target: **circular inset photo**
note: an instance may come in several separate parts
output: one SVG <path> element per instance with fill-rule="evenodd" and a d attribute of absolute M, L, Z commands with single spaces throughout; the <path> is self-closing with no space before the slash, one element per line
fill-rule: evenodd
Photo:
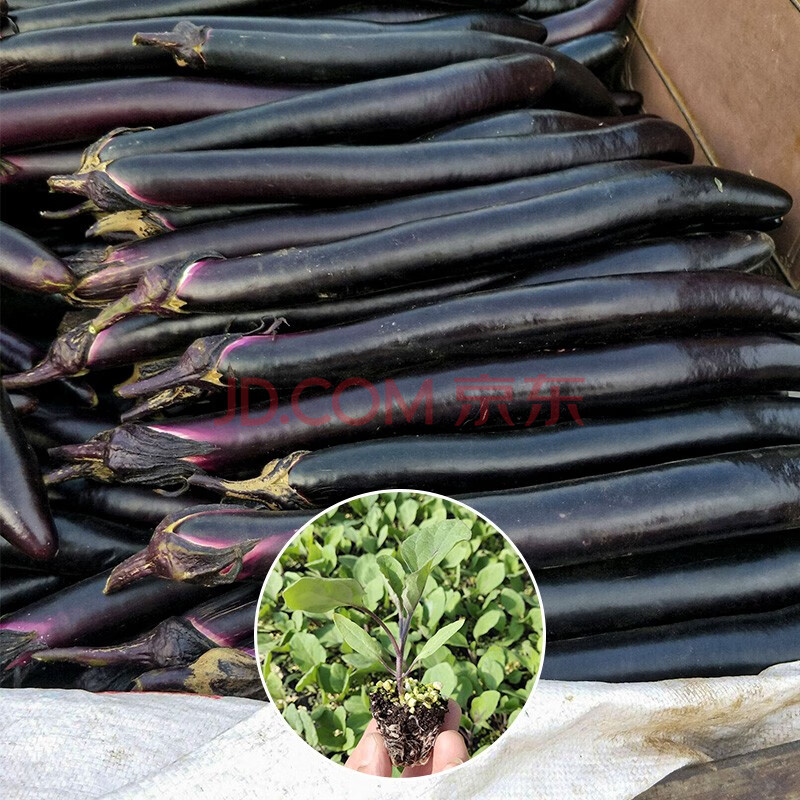
<path fill-rule="evenodd" d="M 325 510 L 300 530 L 276 560 L 263 585 L 256 625 L 256 652 L 265 689 L 288 725 L 316 751 L 349 768 L 372 775 L 425 776 L 458 766 L 490 747 L 513 723 L 533 691 L 540 673 L 545 643 L 544 620 L 535 581 L 519 552 L 497 528 L 469 507 L 442 496 L 420 492 L 390 491 L 359 496 Z"/>

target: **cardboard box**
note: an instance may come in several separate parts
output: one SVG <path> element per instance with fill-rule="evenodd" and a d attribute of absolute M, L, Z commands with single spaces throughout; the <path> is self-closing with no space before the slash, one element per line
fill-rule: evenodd
<path fill-rule="evenodd" d="M 748 173 L 777 183 L 794 195 L 795 204 L 780 230 L 774 232 L 779 267 L 795 286 L 800 286 L 800 0 L 638 0 L 630 19 L 631 35 L 625 66 L 624 82 L 644 94 L 646 110 L 681 124 L 694 137 L 698 163 L 710 163 Z"/>

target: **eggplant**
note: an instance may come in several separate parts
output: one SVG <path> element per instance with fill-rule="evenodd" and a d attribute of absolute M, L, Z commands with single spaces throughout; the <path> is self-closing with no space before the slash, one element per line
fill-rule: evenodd
<path fill-rule="evenodd" d="M 45 450 L 63 444 L 83 442 L 115 425 L 112 417 L 64 406 L 49 405 L 41 403 L 37 410 L 23 419 L 22 426 L 27 438 L 36 450 Z"/>
<path fill-rule="evenodd" d="M 579 37 L 558 45 L 557 49 L 577 62 L 582 64 L 595 73 L 602 73 L 612 67 L 619 62 L 628 43 L 628 37 L 611 31 L 604 31 Z"/>
<path fill-rule="evenodd" d="M 585 425 L 569 422 L 517 431 L 497 431 L 451 435 L 424 434 L 343 444 L 312 452 L 300 451 L 268 463 L 256 478 L 229 480 L 200 473 L 188 477 L 190 485 L 227 496 L 235 502 L 244 500 L 281 508 L 325 507 L 355 495 L 391 486 L 400 489 L 418 488 L 447 495 L 538 485 L 665 463 L 669 461 L 758 447 L 800 443 L 800 400 L 784 398 L 755 398 L 617 419 L 589 419 Z M 552 625 L 548 608 L 548 635 Z"/>
<path fill-rule="evenodd" d="M 800 294 L 780 282 L 760 276 L 719 272 L 681 272 L 612 276 L 574 280 L 531 287 L 516 287 L 486 291 L 368 320 L 302 334 L 239 335 L 233 334 L 202 338 L 192 344 L 175 366 L 117 388 L 118 395 L 131 400 L 170 390 L 178 396 L 186 385 L 210 391 L 222 390 L 233 381 L 265 379 L 277 387 L 292 387 L 313 374 L 337 383 L 355 374 L 370 380 L 404 372 L 416 365 L 477 361 L 537 350 L 719 331 L 745 331 L 800 332 Z"/>
<path fill-rule="evenodd" d="M 783 445 L 689 459 L 588 478 L 548 484 L 535 488 L 461 497 L 463 501 L 487 517 L 514 542 L 532 569 L 613 558 L 630 553 L 675 547 L 738 535 L 773 532 L 796 527 L 800 521 L 800 445 Z"/>
<path fill-rule="evenodd" d="M 36 366 L 22 373 L 3 378 L 11 386 L 34 386 L 54 380 L 60 376 L 81 374 L 87 370 L 95 370 L 124 365 L 192 343 L 200 332 L 239 329 L 252 331 L 264 328 L 267 321 L 292 319 L 292 325 L 318 327 L 328 324 L 366 317 L 400 308 L 432 303 L 447 297 L 491 287 L 513 279 L 509 274 L 478 276 L 442 283 L 416 285 L 397 291 L 344 299 L 328 303 L 311 303 L 306 305 L 238 314 L 211 314 L 195 315 L 173 320 L 149 316 L 128 317 L 94 334 L 90 322 L 69 330 L 54 341 L 44 359 Z"/>
<path fill-rule="evenodd" d="M 515 10 L 519 13 L 536 18 L 544 17 L 551 15 L 574 9 L 583 5 L 589 0 L 527 0 Z"/>
<path fill-rule="evenodd" d="M 0 387 L 0 462 L 2 466 L 2 492 L 0 496 L 0 533 L 3 538 L 31 559 L 48 560 L 54 556 L 58 548 L 57 534 L 49 508 L 36 457 L 16 417 L 13 407 L 6 391 Z"/>
<path fill-rule="evenodd" d="M 793 389 L 800 385 L 800 343 L 787 338 L 763 335 L 743 335 L 738 337 L 670 340 L 543 355 L 463 366 L 455 364 L 444 370 L 418 373 L 374 383 L 350 378 L 335 388 L 326 380 L 310 378 L 293 389 L 291 401 L 279 402 L 274 387 L 268 404 L 237 410 L 232 401 L 226 413 L 193 419 L 179 419 L 153 424 L 124 424 L 81 445 L 67 445 L 50 451 L 52 458 L 66 462 L 47 476 L 49 484 L 84 476 L 107 482 L 170 484 L 183 479 L 200 469 L 214 473 L 289 454 L 293 451 L 406 433 L 468 430 L 473 427 L 544 424 L 543 405 L 555 394 L 574 417 L 662 408 L 675 404 Z"/>
<path fill-rule="evenodd" d="M 61 293 L 70 291 L 76 282 L 75 277 L 63 261 L 48 251 L 37 242 L 22 232 L 0 221 L 0 284 L 28 292 L 45 293 Z"/>
<path fill-rule="evenodd" d="M 173 268 L 153 268 L 143 275 L 135 291 L 104 308 L 90 325 L 95 333 L 128 316 L 151 312 L 167 316 L 188 313 L 263 308 L 270 304 L 291 304 L 322 298 L 331 299 L 429 280 L 435 274 L 439 279 L 519 268 L 534 270 L 537 256 L 580 244 L 620 241 L 637 233 L 676 232 L 689 226 L 724 227 L 749 226 L 785 213 L 792 204 L 787 194 L 771 184 L 715 168 L 697 166 L 647 170 L 519 202 L 410 223 L 340 241 L 229 260 L 206 258 Z M 5 381 L 8 388 L 24 388 L 24 384 Z M 723 198 L 716 181 L 727 187 Z M 565 216 L 565 208 L 578 210 Z"/>
<path fill-rule="evenodd" d="M 174 74 L 177 70 L 171 55 L 157 48 L 131 47 L 132 38 L 138 31 L 148 28 L 173 26 L 188 20 L 198 25 L 229 26 L 232 18 L 221 16 L 189 16 L 179 17 L 162 17 L 151 19 L 139 19 L 39 30 L 4 40 L 0 49 L 0 78 L 6 86 L 16 87 L 93 78 L 104 79 L 152 74 L 161 75 Z M 274 27 L 270 17 L 236 17 L 236 24 L 252 31 L 269 30 Z"/>
<path fill-rule="evenodd" d="M 633 275 L 644 273 L 719 270 L 754 271 L 769 260 L 774 253 L 774 241 L 765 233 L 739 231 L 722 233 L 691 234 L 678 237 L 647 240 L 620 244 L 587 255 L 558 260 L 531 273 L 522 273 L 512 284 L 529 286 L 609 275 Z"/>
<path fill-rule="evenodd" d="M 0 618 L 0 668 L 7 670 L 28 664 L 34 652 L 50 648 L 69 646 L 112 636 L 118 638 L 161 620 L 166 609 L 175 614 L 194 605 L 208 595 L 208 589 L 160 580 L 155 578 L 138 582 L 124 593 L 109 597 L 102 592 L 110 572 L 103 572 L 41 599 L 34 603 Z"/>
<path fill-rule="evenodd" d="M 104 518 L 96 522 L 114 530 L 119 527 L 134 531 L 133 537 L 141 544 L 140 526 L 147 526 L 149 538 L 152 529 L 166 516 L 198 504 L 200 500 L 189 492 L 175 496 L 155 492 L 148 488 L 132 486 L 112 486 L 81 481 L 75 481 L 51 488 L 48 495 L 51 506 L 56 510 L 56 526 L 63 517 L 70 519 L 74 511 L 80 512 L 81 516 L 91 515 Z M 129 552 L 116 560 L 111 566 L 133 554 Z M 69 530 L 74 530 L 76 526 L 70 526 Z"/>
<path fill-rule="evenodd" d="M 693 146 L 688 135 L 677 125 L 657 118 L 645 118 L 591 130 L 552 134 L 436 142 L 359 146 L 355 145 L 257 148 L 155 154 L 124 157 L 94 170 L 68 175 L 55 175 L 47 182 L 51 188 L 87 197 L 97 209 L 106 211 L 246 202 L 306 202 L 339 204 L 483 184 L 544 173 L 592 163 L 631 159 L 658 159 L 688 164 L 693 158 Z M 209 182 L 215 187 L 213 197 L 208 191 Z"/>
<path fill-rule="evenodd" d="M 83 171 L 126 157 L 158 153 L 240 148 L 270 145 L 312 143 L 318 144 L 382 140 L 403 141 L 426 130 L 488 112 L 531 105 L 549 89 L 554 80 L 555 66 L 549 58 L 536 55 L 511 55 L 448 65 L 428 71 L 331 88 L 276 102 L 152 130 L 108 134 L 87 150 Z"/>
<path fill-rule="evenodd" d="M 520 109 L 473 119 L 437 130 L 420 137 L 418 141 L 450 141 L 464 139 L 561 133 L 573 131 L 590 130 L 625 120 L 621 117 L 607 118 L 596 118 L 570 112 L 547 109 Z"/>
<path fill-rule="evenodd" d="M 615 104 L 623 115 L 637 114 L 643 106 L 643 98 L 642 94 L 634 90 L 618 90 L 612 93 Z"/>
<path fill-rule="evenodd" d="M 299 209 L 267 214 L 216 224 L 205 224 L 146 241 L 80 254 L 67 260 L 71 268 L 83 276 L 72 294 L 78 301 L 95 304 L 117 298 L 135 286 L 141 276 L 151 267 L 177 265 L 194 256 L 211 252 L 232 258 L 294 246 L 324 243 L 430 217 L 435 217 L 538 196 L 605 179 L 623 173 L 651 168 L 661 162 L 630 161 L 592 164 L 548 174 L 481 186 L 409 197 L 344 209 Z"/>
<path fill-rule="evenodd" d="M 73 147 L 53 150 L 40 150 L 10 154 L 5 154 L 0 161 L 0 186 L 25 187 L 44 185 L 52 175 L 75 171 L 81 167 L 82 149 Z"/>
<path fill-rule="evenodd" d="M 475 30 L 458 31 L 436 30 L 425 32 L 425 25 L 439 26 L 439 21 L 414 23 L 422 32 L 384 32 L 373 34 L 311 36 L 300 34 L 266 32 L 258 29 L 218 29 L 182 21 L 170 32 L 158 33 L 143 30 L 134 36 L 134 44 L 152 46 L 169 52 L 179 65 L 215 74 L 262 81 L 266 78 L 277 77 L 282 81 L 306 83 L 352 82 L 412 73 L 473 59 L 525 53 L 545 56 L 553 60 L 556 67 L 555 83 L 549 99 L 557 108 L 566 103 L 570 108 L 592 114 L 618 114 L 608 90 L 589 70 L 561 53 L 537 43 Z"/>
<path fill-rule="evenodd" d="M 8 394 L 15 414 L 19 417 L 25 416 L 32 413 L 38 408 L 39 402 L 37 398 L 31 395 L 21 394 Z"/>
<path fill-rule="evenodd" d="M 0 135 L 0 146 L 6 152 L 15 149 L 28 149 L 41 145 L 51 146 L 56 143 L 88 142 L 119 127 L 168 126 L 207 116 L 269 103 L 312 91 L 314 87 L 260 86 L 208 79 L 166 76 L 162 77 L 136 77 L 48 86 L 0 94 L 0 112 L 4 120 Z"/>
<path fill-rule="evenodd" d="M 210 587 L 264 577 L 282 549 L 299 529 L 310 519 L 309 515 L 279 514 L 229 505 L 225 506 L 197 506 L 168 516 L 157 526 L 147 547 L 114 568 L 107 580 L 104 592 L 113 593 L 148 576 L 158 576 L 169 580 Z"/>
<path fill-rule="evenodd" d="M 169 617 L 147 632 L 122 644 L 100 647 L 78 646 L 46 649 L 35 653 L 33 658 L 42 662 L 67 662 L 95 666 L 107 666 L 134 665 L 142 670 L 188 665 L 209 649 L 216 647 L 230 647 L 245 641 L 252 642 L 254 624 L 257 613 L 258 585 L 249 584 L 235 587 L 192 608 L 179 616 Z"/>
<path fill-rule="evenodd" d="M 634 0 L 590 0 L 577 8 L 545 17 L 541 20 L 547 30 L 546 44 L 552 46 L 594 33 L 614 29 L 621 23 L 634 4 Z"/>
<path fill-rule="evenodd" d="M 28 605 L 69 585 L 70 580 L 58 575 L 15 569 L 4 564 L 2 576 L 2 586 L 0 590 L 0 614 L 6 614 Z"/>
<path fill-rule="evenodd" d="M 214 648 L 201 655 L 192 665 L 147 671 L 134 680 L 133 691 L 184 692 L 205 695 L 243 697 L 262 700 L 266 698 L 257 663 L 253 651 L 239 648 Z"/>
<path fill-rule="evenodd" d="M 672 624 L 597 635 L 549 643 L 541 675 L 543 679 L 577 681 L 584 680 L 614 682 L 654 681 L 663 679 L 709 677 L 756 674 L 773 665 L 797 660 L 800 656 L 800 604 L 775 611 L 688 620 Z"/>
<path fill-rule="evenodd" d="M 547 621 L 548 642 L 614 631 L 670 624 L 684 620 L 763 612 L 800 603 L 800 528 L 773 534 L 761 534 L 661 552 L 635 555 L 610 561 L 537 571 L 537 584 Z"/>
<path fill-rule="evenodd" d="M 139 550 L 150 537 L 151 530 L 130 524 L 122 525 L 71 511 L 58 511 L 53 518 L 58 535 L 59 550 L 54 557 L 45 562 L 33 561 L 0 540 L 0 558 L 4 568 L 11 567 L 63 576 L 76 576 L 85 577 L 113 567 Z"/>
<path fill-rule="evenodd" d="M 3 373 L 8 372 L 13 373 L 26 371 L 30 369 L 41 360 L 44 354 L 38 347 L 7 327 L 0 325 L 0 364 Z M 59 382 L 59 389 L 69 398 L 78 400 L 82 405 L 93 406 L 98 402 L 96 392 L 88 385 L 78 381 L 63 380 Z"/>
<path fill-rule="evenodd" d="M 288 5 L 284 0 L 266 3 L 262 0 L 139 0 L 134 4 L 121 4 L 115 0 L 64 0 L 30 8 L 12 7 L 11 17 L 20 32 L 29 33 L 41 30 L 56 29 L 126 20 L 137 20 L 148 23 L 159 17 L 182 15 L 187 16 L 206 13 L 228 15 L 240 14 L 247 11 L 263 13 L 265 5 L 278 8 Z"/>

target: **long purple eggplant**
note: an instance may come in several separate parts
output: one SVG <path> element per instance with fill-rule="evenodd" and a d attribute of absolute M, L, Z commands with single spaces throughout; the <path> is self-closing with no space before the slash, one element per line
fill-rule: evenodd
<path fill-rule="evenodd" d="M 94 666 L 135 665 L 143 670 L 187 665 L 213 647 L 231 647 L 244 642 L 251 643 L 257 608 L 258 585 L 250 584 L 238 586 L 214 598 L 207 600 L 178 616 L 169 617 L 147 632 L 123 644 L 101 647 L 93 647 L 88 645 L 49 649 L 37 652 L 34 657 L 38 662 L 68 662 Z"/>
<path fill-rule="evenodd" d="M 64 171 L 70 172 L 80 168 L 82 153 L 81 148 L 69 148 L 50 150 L 40 150 L 10 154 L 5 154 L 0 161 L 0 186 L 21 187 L 27 188 L 34 187 L 38 184 L 44 186 L 49 178 L 55 174 L 60 174 Z"/>
<path fill-rule="evenodd" d="M 590 242 L 623 240 L 637 234 L 677 232 L 688 227 L 749 227 L 787 212 L 791 198 L 777 187 L 750 177 L 706 167 L 673 167 L 632 174 L 524 201 L 410 223 L 340 241 L 229 260 L 210 258 L 167 269 L 153 268 L 143 276 L 135 290 L 101 311 L 90 326 L 95 333 L 133 314 L 156 313 L 166 316 L 188 313 L 263 308 L 271 304 L 294 304 L 315 299 L 344 297 L 432 279 L 523 268 L 533 271 L 544 254 Z M 717 181 L 725 185 L 725 193 L 719 191 Z"/>
<path fill-rule="evenodd" d="M 27 371 L 40 361 L 44 354 L 38 347 L 10 329 L 0 325 L 0 364 L 3 373 L 15 373 Z M 59 384 L 59 388 L 71 398 L 76 399 L 83 405 L 94 406 L 97 402 L 97 396 L 95 392 L 89 385 L 76 381 L 63 380 Z"/>
<path fill-rule="evenodd" d="M 4 542 L 0 540 L 0 559 L 5 567 L 14 567 L 57 575 L 85 577 L 113 567 L 136 552 L 150 537 L 150 529 L 141 527 L 142 521 L 136 525 L 122 525 L 83 514 L 63 510 L 55 512 L 54 521 L 58 536 L 59 549 L 54 557 L 45 562 L 35 561 L 26 557 Z"/>
<path fill-rule="evenodd" d="M 2 575 L 2 587 L 0 591 L 0 614 L 6 614 L 28 605 L 69 585 L 70 580 L 59 575 L 23 570 L 17 570 L 4 564 Z"/>
<path fill-rule="evenodd" d="M 105 592 L 112 593 L 147 576 L 158 576 L 169 580 L 211 587 L 264 576 L 283 547 L 310 517 L 306 515 L 280 514 L 230 505 L 226 506 L 199 506 L 168 516 L 159 524 L 146 548 L 114 568 L 108 579 Z"/>
<path fill-rule="evenodd" d="M 4 40 L 0 49 L 0 78 L 6 86 L 16 87 L 92 78 L 103 79 L 148 74 L 168 75 L 177 72 L 172 56 L 156 48 L 132 47 L 132 37 L 144 28 L 173 26 L 188 19 L 197 25 L 224 26 L 231 24 L 231 17 L 189 15 L 181 17 L 163 17 L 151 19 L 138 19 L 34 31 Z M 271 30 L 272 24 L 269 17 L 237 17 L 235 22 L 249 30 Z"/>
<path fill-rule="evenodd" d="M 0 146 L 6 151 L 60 143 L 90 141 L 119 127 L 169 126 L 206 116 L 273 102 L 311 91 L 313 87 L 261 86 L 209 79 L 167 76 L 128 78 L 49 86 L 0 94 L 0 113 L 3 117 L 3 125 L 0 129 Z"/>
<path fill-rule="evenodd" d="M 251 331 L 267 328 L 270 322 L 291 319 L 291 325 L 299 328 L 319 327 L 377 315 L 384 312 L 430 304 L 449 297 L 489 288 L 511 280 L 511 274 L 475 276 L 444 283 L 422 284 L 397 291 L 340 300 L 237 314 L 209 314 L 185 316 L 174 320 L 150 316 L 129 317 L 94 334 L 89 323 L 72 328 L 53 341 L 45 358 L 32 369 L 2 378 L 9 386 L 36 386 L 64 375 L 77 375 L 85 372 L 126 365 L 189 345 L 203 332 Z"/>
<path fill-rule="evenodd" d="M 259 674 L 259 668 L 252 649 L 214 648 L 203 654 L 191 665 L 149 671 L 140 675 L 134 681 L 132 691 L 185 692 L 204 695 L 244 697 L 254 699 L 265 699 L 264 689 Z"/>
<path fill-rule="evenodd" d="M 38 398 L 30 395 L 14 393 L 9 395 L 11 402 L 13 408 L 18 417 L 22 417 L 34 412 L 38 407 L 39 403 Z"/>
<path fill-rule="evenodd" d="M 393 375 L 418 365 L 508 356 L 518 352 L 719 331 L 745 331 L 800 332 L 800 294 L 780 282 L 760 276 L 714 272 L 681 272 L 615 276 L 574 280 L 531 287 L 517 287 L 487 291 L 347 325 L 299 334 L 243 335 L 231 334 L 200 339 L 192 344 L 174 367 L 118 388 L 120 397 L 139 398 L 169 390 L 178 393 L 187 385 L 217 392 L 242 379 L 265 379 L 277 387 L 292 387 L 312 374 L 337 383 L 353 375 L 369 379 Z"/>
<path fill-rule="evenodd" d="M 656 118 L 644 118 L 592 130 L 553 134 L 389 145 L 284 147 L 216 150 L 123 157 L 89 172 L 54 176 L 47 182 L 52 189 L 86 196 L 97 209 L 111 211 L 139 207 L 185 206 L 245 202 L 306 202 L 340 204 L 362 200 L 387 198 L 488 183 L 555 171 L 585 164 L 630 159 L 659 159 L 681 163 L 691 162 L 694 148 L 687 134 L 678 125 Z M 215 185 L 213 197 L 208 192 L 209 181 Z"/>
<path fill-rule="evenodd" d="M 537 574 L 537 584 L 547 617 L 547 642 L 599 633 L 674 623 L 682 620 L 766 611 L 800 603 L 800 528 L 774 534 L 762 534 L 660 552 L 635 555 L 615 560 L 555 569 L 540 570 Z"/>
<path fill-rule="evenodd" d="M 331 394 L 318 391 L 335 388 L 325 381 L 311 381 L 295 387 L 291 402 L 274 402 L 240 413 L 231 405 L 227 413 L 200 418 L 151 424 L 127 424 L 102 434 L 82 445 L 70 445 L 52 450 L 51 455 L 68 463 L 47 476 L 51 483 L 83 476 L 110 482 L 169 484 L 202 469 L 211 472 L 245 468 L 248 464 L 306 449 L 403 433 L 468 430 L 474 426 L 543 424 L 542 406 L 553 391 L 559 397 L 580 397 L 575 413 L 589 417 L 602 413 L 663 408 L 671 404 L 739 397 L 766 392 L 797 389 L 800 384 L 800 343 L 783 337 L 754 335 L 712 339 L 681 339 L 534 356 L 522 359 L 479 363 L 370 383 L 352 380 L 339 385 Z M 301 396 L 313 385 L 317 393 Z M 487 392 L 494 402 L 481 399 Z"/>
<path fill-rule="evenodd" d="M 448 141 L 464 139 L 541 134 L 550 134 L 593 129 L 617 122 L 625 121 L 623 117 L 605 118 L 591 117 L 566 111 L 547 109 L 521 109 L 487 116 L 452 125 L 419 137 L 419 141 Z"/>
<path fill-rule="evenodd" d="M 0 284 L 25 291 L 41 293 L 66 293 L 76 284 L 76 278 L 63 262 L 24 233 L 0 221 Z"/>
<path fill-rule="evenodd" d="M 27 441 L 6 391 L 0 387 L 0 462 L 2 466 L 2 491 L 0 495 L 0 535 L 30 558 L 38 560 L 47 560 L 54 556 L 58 548 L 58 537 L 49 508 L 36 457 L 33 450 Z"/>
<path fill-rule="evenodd" d="M 619 62 L 628 43 L 628 37 L 611 31 L 590 34 L 573 39 L 557 46 L 558 50 L 597 74 L 602 74 Z"/>
<path fill-rule="evenodd" d="M 593 114 L 618 114 L 607 88 L 587 69 L 558 51 L 536 43 L 476 30 L 457 31 L 437 30 L 425 32 L 425 26 L 439 27 L 439 21 L 413 23 L 421 32 L 405 32 L 311 37 L 301 34 L 264 32 L 259 30 L 227 30 L 181 22 L 169 33 L 142 32 L 135 35 L 133 43 L 167 49 L 181 65 L 218 74 L 262 80 L 273 76 L 282 81 L 307 83 L 322 82 L 350 82 L 417 72 L 462 61 L 520 53 L 544 55 L 556 63 L 556 78 L 550 98 L 556 107 L 566 102 L 570 108 Z"/>
<path fill-rule="evenodd" d="M 710 677 L 755 674 L 773 665 L 797 660 L 800 656 L 800 604 L 776 611 L 689 620 L 672 624 L 590 636 L 548 643 L 548 656 L 544 661 L 542 677 L 546 679 L 576 681 L 632 682 L 695 677 Z"/>
<path fill-rule="evenodd" d="M 541 18 L 551 15 L 557 14 L 577 8 L 585 4 L 589 0 L 527 0 L 514 10 L 518 13 L 535 18 Z"/>
<path fill-rule="evenodd" d="M 111 416 L 101 415 L 94 410 L 90 413 L 88 410 L 76 409 L 70 406 L 58 406 L 41 403 L 37 410 L 23 419 L 22 424 L 26 436 L 36 450 L 45 450 L 63 444 L 82 442 L 114 426 L 114 421 Z"/>
<path fill-rule="evenodd" d="M 312 143 L 321 144 L 354 141 L 406 140 L 423 131 L 483 113 L 531 105 L 549 89 L 554 80 L 555 66 L 549 58 L 536 55 L 512 55 L 493 59 L 481 59 L 446 66 L 428 71 L 326 89 L 301 96 L 154 130 L 114 133 L 101 139 L 87 151 L 82 171 L 87 171 L 124 157 L 157 153 L 240 148 L 269 145 Z"/>
<path fill-rule="evenodd" d="M 641 110 L 643 102 L 643 98 L 642 94 L 634 90 L 619 90 L 611 93 L 615 103 L 623 115 L 637 114 Z"/>
<path fill-rule="evenodd" d="M 110 573 L 103 572 L 46 597 L 33 604 L 0 618 L 0 668 L 7 670 L 27 664 L 35 652 L 49 648 L 70 646 L 106 637 L 119 638 L 163 619 L 167 608 L 171 614 L 180 613 L 208 596 L 208 589 L 155 579 L 141 581 L 123 593 L 111 596 L 103 594 L 103 589 Z"/>
<path fill-rule="evenodd" d="M 92 482 L 74 481 L 51 488 L 48 494 L 51 506 L 55 509 L 57 528 L 62 517 L 70 518 L 74 512 L 80 512 L 82 517 L 89 515 L 103 518 L 102 523 L 111 520 L 111 526 L 133 531 L 141 544 L 140 526 L 148 526 L 148 539 L 153 528 L 167 515 L 177 513 L 202 501 L 188 492 L 175 496 L 158 493 L 145 487 L 129 486 L 111 486 Z M 129 552 L 118 559 L 115 563 L 133 554 Z"/>
<path fill-rule="evenodd" d="M 229 480 L 201 473 L 189 476 L 188 484 L 233 498 L 281 508 L 323 507 L 361 493 L 392 486 L 401 489 L 418 488 L 447 495 L 468 492 L 486 492 L 573 479 L 678 460 L 755 447 L 800 444 L 800 400 L 777 398 L 736 401 L 620 419 L 595 419 L 582 426 L 574 421 L 517 431 L 497 431 L 451 435 L 424 434 L 343 444 L 311 452 L 301 451 L 268 463 L 255 479 Z"/>
<path fill-rule="evenodd" d="M 765 233 L 739 231 L 722 233 L 690 234 L 672 238 L 655 239 L 615 245 L 590 254 L 556 258 L 554 262 L 530 273 L 522 273 L 511 285 L 534 285 L 608 275 L 633 275 L 645 272 L 687 272 L 709 270 L 721 270 L 752 271 L 763 265 L 774 254 L 774 241 Z"/>
<path fill-rule="evenodd" d="M 590 0 L 578 8 L 542 18 L 542 22 L 547 30 L 546 44 L 552 46 L 590 34 L 615 28 L 624 20 L 625 16 L 632 7 L 634 0 Z"/>
<path fill-rule="evenodd" d="M 510 537 L 532 569 L 613 558 L 630 553 L 688 545 L 738 535 L 773 532 L 796 527 L 800 519 L 800 445 L 784 445 L 703 457 L 519 490 L 461 497 L 463 501 L 483 514 Z"/>
<path fill-rule="evenodd" d="M 323 243 L 430 217 L 435 217 L 523 199 L 606 179 L 620 174 L 658 166 L 659 162 L 631 161 L 584 165 L 553 173 L 482 186 L 415 196 L 343 209 L 312 210 L 302 209 L 265 214 L 219 224 L 205 224 L 146 241 L 80 254 L 68 260 L 70 267 L 84 276 L 72 295 L 82 302 L 100 303 L 117 298 L 135 286 L 139 279 L 150 267 L 175 265 L 209 252 L 232 258 L 289 247 Z"/>

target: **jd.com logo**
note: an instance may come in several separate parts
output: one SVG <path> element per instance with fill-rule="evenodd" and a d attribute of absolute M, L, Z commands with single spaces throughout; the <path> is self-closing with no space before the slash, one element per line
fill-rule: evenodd
<path fill-rule="evenodd" d="M 387 426 L 394 424 L 396 411 L 409 423 L 422 421 L 426 425 L 442 424 L 442 409 L 458 407 L 458 413 L 453 415 L 453 423 L 457 428 L 474 418 L 473 427 L 481 427 L 494 415 L 505 425 L 528 427 L 538 420 L 544 408 L 548 407 L 549 415 L 543 424 L 550 426 L 560 422 L 563 408 L 577 424 L 583 425 L 577 406 L 583 396 L 562 393 L 562 386 L 584 382 L 584 378 L 568 377 L 550 377 L 543 374 L 518 380 L 514 378 L 495 378 L 482 374 L 475 378 L 454 378 L 455 392 L 434 392 L 433 378 L 424 379 L 409 404 L 393 379 L 384 380 L 377 385 L 364 378 L 349 377 L 335 386 L 325 378 L 307 378 L 296 385 L 288 404 L 280 401 L 278 391 L 270 381 L 257 378 L 242 378 L 238 393 L 236 381 L 228 382 L 228 414 L 214 423 L 225 426 L 239 416 L 242 426 L 266 425 L 276 419 L 279 424 L 288 424 L 292 417 L 309 426 L 323 426 L 331 422 L 331 414 L 345 424 L 355 426 L 368 425 L 380 414 Z M 317 390 L 316 399 L 333 388 L 329 398 L 330 412 L 312 416 L 304 391 Z M 366 392 L 372 402 L 365 413 L 354 416 L 343 409 L 343 400 L 352 398 L 359 391 Z M 250 388 L 266 392 L 268 403 L 259 402 L 259 414 L 250 414 Z"/>

